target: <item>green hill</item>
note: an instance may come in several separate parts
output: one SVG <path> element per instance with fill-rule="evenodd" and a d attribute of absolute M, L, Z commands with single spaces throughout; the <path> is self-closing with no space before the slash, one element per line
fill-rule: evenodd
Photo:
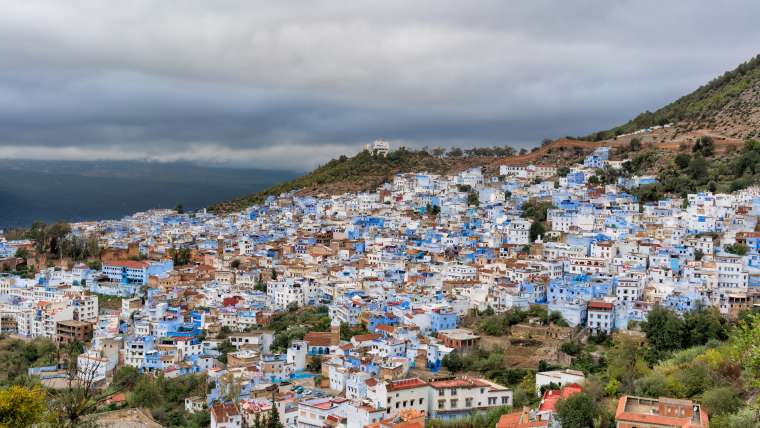
<path fill-rule="evenodd" d="M 496 173 L 501 163 L 514 163 L 525 164 L 533 162 L 567 165 L 577 162 L 599 145 L 584 141 L 561 139 L 553 142 L 547 141 L 541 147 L 535 147 L 529 152 L 524 149 L 519 152 L 510 147 L 483 147 L 462 150 L 454 147 L 446 154 L 442 148 L 430 150 L 410 150 L 403 147 L 391 152 L 385 157 L 372 154 L 365 150 L 352 157 L 341 156 L 298 178 L 275 185 L 263 191 L 213 205 L 208 208 L 215 212 L 228 212 L 241 210 L 251 205 L 263 202 L 267 196 L 298 190 L 299 194 L 325 195 L 376 190 L 381 184 L 392 181 L 395 174 L 414 172 L 426 172 L 434 174 L 454 174 L 475 166 L 482 167 L 485 175 Z"/>
<path fill-rule="evenodd" d="M 653 112 L 647 111 L 640 114 L 626 124 L 590 135 L 586 138 L 598 141 L 633 132 L 640 129 L 669 123 L 673 123 L 683 131 L 699 129 L 710 129 L 730 137 L 746 139 L 760 135 L 760 54 L 752 59 L 727 72 L 692 92 Z"/>
<path fill-rule="evenodd" d="M 365 150 L 352 157 L 343 156 L 332 160 L 309 173 L 298 178 L 275 185 L 263 191 L 213 205 L 208 209 L 218 212 L 225 212 L 239 210 L 256 203 L 260 203 L 268 196 L 298 190 L 306 194 L 354 192 L 374 189 L 383 183 L 391 180 L 395 174 L 416 171 L 427 171 L 433 173 L 441 173 L 449 170 L 453 164 L 450 159 L 432 155 L 424 151 L 413 151 L 401 148 L 389 153 L 387 157 L 374 155 Z"/>

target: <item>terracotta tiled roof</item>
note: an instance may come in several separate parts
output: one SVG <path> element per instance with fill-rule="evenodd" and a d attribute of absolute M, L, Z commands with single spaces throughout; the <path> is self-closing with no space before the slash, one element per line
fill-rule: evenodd
<path fill-rule="evenodd" d="M 407 378 L 409 379 L 404 379 L 392 381 L 388 382 L 388 391 L 394 391 L 398 390 L 415 388 L 425 386 L 427 385 L 427 383 L 418 378 Z"/>
<path fill-rule="evenodd" d="M 605 310 L 610 311 L 613 309 L 614 305 L 611 303 L 604 302 L 600 301 L 590 301 L 588 304 L 588 309 L 593 310 Z"/>
<path fill-rule="evenodd" d="M 211 412 L 217 423 L 223 423 L 230 422 L 231 419 L 239 414 L 237 406 L 233 403 L 222 403 L 214 405 L 211 409 Z"/>
<path fill-rule="evenodd" d="M 503 415 L 501 417 L 496 425 L 496 428 L 532 428 L 549 427 L 549 421 L 542 421 L 538 420 L 534 421 L 530 421 L 528 413 L 523 411 L 519 411 Z"/>
<path fill-rule="evenodd" d="M 310 332 L 305 335 L 304 340 L 311 346 L 330 346 L 331 344 L 332 337 L 330 332 Z"/>
<path fill-rule="evenodd" d="M 382 337 L 382 335 L 381 334 L 373 333 L 369 333 L 371 334 L 367 334 L 357 335 L 353 336 L 352 340 L 354 339 L 359 342 L 376 340 Z"/>

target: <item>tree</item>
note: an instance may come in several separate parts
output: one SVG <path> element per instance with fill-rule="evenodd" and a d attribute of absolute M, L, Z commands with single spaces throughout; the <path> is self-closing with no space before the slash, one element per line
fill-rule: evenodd
<path fill-rule="evenodd" d="M 267 287 L 266 283 L 262 280 L 262 276 L 260 274 L 254 287 L 255 291 L 260 291 L 266 293 L 267 291 Z"/>
<path fill-rule="evenodd" d="M 689 167 L 688 167 L 691 178 L 697 180 L 706 177 L 708 172 L 707 168 L 707 164 L 703 156 L 699 153 L 693 157 L 689 163 Z"/>
<path fill-rule="evenodd" d="M 638 138 L 634 138 L 630 140 L 629 145 L 629 150 L 633 152 L 637 152 L 641 150 L 641 142 Z"/>
<path fill-rule="evenodd" d="M 683 347 L 699 346 L 707 344 L 711 340 L 718 340 L 723 341 L 727 339 L 728 335 L 728 328 L 726 319 L 722 317 L 716 309 L 711 307 L 701 307 L 684 315 L 683 337 Z"/>
<path fill-rule="evenodd" d="M 695 249 L 694 253 L 694 257 L 696 261 L 701 261 L 704 256 L 704 252 L 700 249 Z"/>
<path fill-rule="evenodd" d="M 240 267 L 241 263 L 239 259 L 235 259 L 231 261 L 230 266 L 230 267 L 234 269 L 238 269 Z"/>
<path fill-rule="evenodd" d="M 552 312 L 548 314 L 548 322 L 555 325 L 563 327 L 567 327 L 568 325 L 567 321 L 564 318 L 561 312 L 557 311 L 552 311 Z"/>
<path fill-rule="evenodd" d="M 28 249 L 21 247 L 16 250 L 15 257 L 25 259 L 25 260 L 29 257 L 29 253 Z"/>
<path fill-rule="evenodd" d="M 688 167 L 691 160 L 691 158 L 688 154 L 680 153 L 674 158 L 674 163 L 677 165 L 680 170 L 684 170 Z"/>
<path fill-rule="evenodd" d="M 180 203 L 176 205 L 175 210 L 177 213 L 178 214 L 184 214 L 184 209 L 183 204 Z"/>
<path fill-rule="evenodd" d="M 632 393 L 634 390 L 634 382 L 645 375 L 649 372 L 649 368 L 644 357 L 644 352 L 647 350 L 641 348 L 637 342 L 631 337 L 626 335 L 617 335 L 615 338 L 612 346 L 607 353 L 606 359 L 608 363 L 607 370 L 608 377 L 619 381 L 619 389 L 626 393 Z"/>
<path fill-rule="evenodd" d="M 118 369 L 115 373 L 113 378 L 112 385 L 120 389 L 130 389 L 134 387 L 140 379 L 141 375 L 139 371 L 135 367 L 129 366 L 125 366 Z"/>
<path fill-rule="evenodd" d="M 270 415 L 266 423 L 266 428 L 284 428 L 283 424 L 280 421 L 276 401 L 273 396 L 272 404 L 272 408 L 270 412 Z"/>
<path fill-rule="evenodd" d="M 523 204 L 521 208 L 522 212 L 522 217 L 536 221 L 543 222 L 547 220 L 548 210 L 554 207 L 552 203 L 548 201 L 529 200 Z"/>
<path fill-rule="evenodd" d="M 473 191 L 473 192 L 468 193 L 468 195 L 467 202 L 469 206 L 478 206 L 479 204 L 479 198 L 477 193 Z"/>
<path fill-rule="evenodd" d="M 191 260 L 192 253 L 190 249 L 185 247 L 177 249 L 176 247 L 171 247 L 168 252 L 172 259 L 175 266 L 180 266 L 189 264 Z"/>
<path fill-rule="evenodd" d="M 463 154 L 463 152 L 461 148 L 456 147 L 452 147 L 447 154 L 448 157 L 461 157 Z"/>
<path fill-rule="evenodd" d="M 133 389 L 128 397 L 128 399 L 130 406 L 139 407 L 150 407 L 155 406 L 161 403 L 162 397 L 160 389 L 157 383 L 147 377 L 141 377 Z"/>
<path fill-rule="evenodd" d="M 660 354 L 666 353 L 683 347 L 683 339 L 684 323 L 674 312 L 657 304 L 649 313 L 646 320 L 641 325 L 642 329 L 645 333 L 648 340 L 656 352 Z"/>
<path fill-rule="evenodd" d="M 724 248 L 726 251 L 732 254 L 743 256 L 747 254 L 749 250 L 747 246 L 743 244 L 736 243 L 734 244 L 726 245 Z"/>
<path fill-rule="evenodd" d="M 442 365 L 452 372 L 456 372 L 461 371 L 464 367 L 464 362 L 460 355 L 459 355 L 457 351 L 452 351 L 444 357 L 442 361 Z"/>
<path fill-rule="evenodd" d="M 596 404 L 590 396 L 584 393 L 578 393 L 572 395 L 566 399 L 560 400 L 557 404 L 557 415 L 562 427 L 573 428 L 593 428 L 595 418 L 597 413 Z"/>
<path fill-rule="evenodd" d="M 0 427 L 28 427 L 36 424 L 41 421 L 45 408 L 45 393 L 40 387 L 26 388 L 22 386 L 15 385 L 4 389 L 0 389 Z"/>
<path fill-rule="evenodd" d="M 534 242 L 539 236 L 543 236 L 545 233 L 545 227 L 543 222 L 533 221 L 531 224 L 529 231 L 529 238 L 530 242 Z"/>
<path fill-rule="evenodd" d="M 66 368 L 66 387 L 50 391 L 51 396 L 50 405 L 56 426 L 69 426 L 73 427 L 80 426 L 82 419 L 87 415 L 93 412 L 118 390 L 102 391 L 97 387 L 100 362 L 91 362 L 82 366 L 78 366 L 77 358 L 84 348 L 80 342 L 73 342 L 63 348 L 64 355 L 62 356 L 63 364 Z"/>
<path fill-rule="evenodd" d="M 701 136 L 697 141 L 691 150 L 695 153 L 699 153 L 705 157 L 709 157 L 713 155 L 715 150 L 714 142 L 712 138 L 708 136 Z"/>
<path fill-rule="evenodd" d="M 717 428 L 757 428 L 757 411 L 752 408 L 748 407 L 735 412 L 737 413 L 714 417 L 710 416 L 710 426 Z"/>

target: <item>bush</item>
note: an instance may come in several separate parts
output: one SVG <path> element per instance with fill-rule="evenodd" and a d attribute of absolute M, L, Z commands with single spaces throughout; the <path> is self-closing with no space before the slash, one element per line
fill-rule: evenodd
<path fill-rule="evenodd" d="M 749 250 L 747 246 L 743 244 L 736 243 L 734 244 L 726 245 L 724 248 L 727 252 L 733 254 L 743 256 L 747 254 Z"/>
<path fill-rule="evenodd" d="M 727 386 L 710 389 L 704 392 L 701 402 L 706 408 L 711 416 L 717 416 L 735 413 L 742 405 L 742 401 L 736 393 L 734 389 Z"/>
<path fill-rule="evenodd" d="M 582 348 L 582 347 L 578 342 L 572 341 L 570 342 L 565 342 L 561 345 L 560 350 L 565 353 L 569 355 L 575 356 L 579 354 Z"/>

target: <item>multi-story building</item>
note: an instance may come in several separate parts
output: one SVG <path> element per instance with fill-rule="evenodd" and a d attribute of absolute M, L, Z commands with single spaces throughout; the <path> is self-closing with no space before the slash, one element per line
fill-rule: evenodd
<path fill-rule="evenodd" d="M 74 342 L 84 343 L 88 342 L 92 339 L 93 331 L 93 324 L 85 321 L 71 320 L 65 320 L 56 322 L 56 333 L 55 340 L 58 345 L 65 345 Z"/>
<path fill-rule="evenodd" d="M 438 419 L 453 419 L 472 414 L 474 412 L 487 410 L 495 407 L 512 405 L 512 391 L 508 388 L 483 379 L 463 378 L 440 380 L 430 382 L 430 401 L 429 416 Z"/>

